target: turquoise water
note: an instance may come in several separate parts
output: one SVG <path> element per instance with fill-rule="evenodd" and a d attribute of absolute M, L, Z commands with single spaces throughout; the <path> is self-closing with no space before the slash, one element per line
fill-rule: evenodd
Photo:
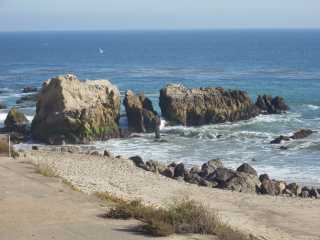
<path fill-rule="evenodd" d="M 109 79 L 119 87 L 123 94 L 128 88 L 137 91 L 144 91 L 152 100 L 159 111 L 158 102 L 159 89 L 169 82 L 182 83 L 188 87 L 209 86 L 216 86 L 246 90 L 254 98 L 259 94 L 265 93 L 284 96 L 291 109 L 287 115 L 260 116 L 251 120 L 232 124 L 228 123 L 197 128 L 169 127 L 162 128 L 163 137 L 168 143 L 155 143 L 152 135 L 143 135 L 139 138 L 109 141 L 95 144 L 101 149 L 108 148 L 116 154 L 128 155 L 139 154 L 148 159 L 167 161 L 183 161 L 189 164 L 199 164 L 212 158 L 222 158 L 227 166 L 235 167 L 245 161 L 249 162 L 261 172 L 268 172 L 272 177 L 294 181 L 320 184 L 320 136 L 317 132 L 311 138 L 288 143 L 289 150 L 281 151 L 278 146 L 268 144 L 271 139 L 281 134 L 289 134 L 300 128 L 309 128 L 320 131 L 320 30 L 221 30 L 217 31 L 172 31 L 150 32 L 64 32 L 0 33 L 0 101 L 12 106 L 17 98 L 21 96 L 21 88 L 27 85 L 40 86 L 43 81 L 58 74 L 75 73 L 80 79 Z M 22 109 L 32 118 L 34 107 Z M 1 111 L 0 122 L 4 120 L 7 111 Z M 215 138 L 221 134 L 222 138 Z"/>

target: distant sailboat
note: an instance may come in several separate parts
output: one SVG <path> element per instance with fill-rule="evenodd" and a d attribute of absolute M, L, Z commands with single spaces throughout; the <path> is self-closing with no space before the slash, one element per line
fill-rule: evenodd
<path fill-rule="evenodd" d="M 100 54 L 103 54 L 104 52 L 105 51 L 101 48 L 98 49 Z"/>

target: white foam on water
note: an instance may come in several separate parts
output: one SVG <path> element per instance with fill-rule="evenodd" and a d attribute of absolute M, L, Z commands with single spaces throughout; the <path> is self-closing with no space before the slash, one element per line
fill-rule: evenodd
<path fill-rule="evenodd" d="M 312 110 L 316 110 L 320 109 L 320 106 L 309 104 L 305 105 L 303 106 L 305 106 L 309 109 Z"/>

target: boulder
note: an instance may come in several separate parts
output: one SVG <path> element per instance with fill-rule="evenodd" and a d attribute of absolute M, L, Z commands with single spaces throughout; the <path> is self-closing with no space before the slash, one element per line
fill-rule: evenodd
<path fill-rule="evenodd" d="M 125 107 L 127 115 L 128 121 L 129 129 L 135 132 L 155 132 L 160 120 L 157 113 L 153 108 L 152 102 L 146 97 L 142 94 L 136 95 L 130 90 L 128 90 L 125 96 L 123 103 Z"/>
<path fill-rule="evenodd" d="M 136 166 L 141 168 L 145 168 L 145 164 L 143 160 L 140 156 L 133 156 L 129 158 L 129 159 L 133 161 L 133 162 Z"/>
<path fill-rule="evenodd" d="M 217 182 L 219 185 L 219 187 L 224 187 L 227 181 L 231 179 L 236 176 L 236 171 L 230 170 L 232 169 L 222 168 L 217 168 L 214 172 L 209 175 L 206 179 L 207 180 L 211 182 Z"/>
<path fill-rule="evenodd" d="M 286 188 L 286 183 L 281 181 L 276 181 L 275 184 L 276 195 L 280 195 L 284 193 Z"/>
<path fill-rule="evenodd" d="M 256 176 L 258 175 L 256 170 L 253 167 L 246 163 L 242 164 L 242 165 L 238 167 L 237 171 L 240 172 L 242 172 Z"/>
<path fill-rule="evenodd" d="M 274 98 L 271 96 L 264 95 L 262 96 L 259 95 L 256 102 L 256 106 L 259 108 L 262 113 L 267 114 L 280 114 L 289 110 L 289 108 L 287 104 L 285 102 L 283 98 L 278 96 Z"/>
<path fill-rule="evenodd" d="M 301 139 L 305 138 L 309 136 L 313 133 L 313 131 L 309 129 L 302 129 L 298 131 L 293 134 L 290 138 L 297 140 L 295 139 Z"/>
<path fill-rule="evenodd" d="M 83 81 L 78 80 L 74 75 L 66 74 L 68 75 L 55 77 L 45 82 L 39 94 L 36 110 L 36 114 L 32 123 L 32 135 L 34 139 L 51 144 L 62 144 L 63 142 L 76 144 L 79 143 L 87 143 L 97 140 L 105 140 L 110 138 L 119 136 L 119 129 L 118 124 L 120 108 L 120 94 L 118 89 L 107 80 Z"/>
<path fill-rule="evenodd" d="M 112 157 L 112 153 L 110 151 L 106 150 L 105 150 L 103 154 L 103 156 L 108 157 Z"/>
<path fill-rule="evenodd" d="M 22 89 L 22 93 L 27 93 L 36 92 L 39 90 L 35 87 L 31 86 L 27 86 Z"/>
<path fill-rule="evenodd" d="M 160 174 L 167 177 L 172 178 L 174 177 L 174 169 L 175 171 L 174 167 L 172 167 L 168 166 L 165 170 L 164 168 L 164 171 L 160 172 Z"/>
<path fill-rule="evenodd" d="M 276 185 L 274 181 L 270 180 L 264 180 L 261 182 L 260 191 L 261 194 L 276 195 L 277 193 Z"/>
<path fill-rule="evenodd" d="M 298 196 L 301 194 L 302 190 L 301 186 L 300 186 L 296 183 L 290 183 L 292 184 L 288 184 L 286 188 L 295 195 Z"/>
<path fill-rule="evenodd" d="M 185 174 L 184 179 L 186 182 L 194 184 L 200 184 L 202 181 L 202 179 L 198 173 L 190 172 L 187 174 Z"/>
<path fill-rule="evenodd" d="M 25 115 L 21 112 L 15 108 L 12 108 L 8 113 L 4 123 L 5 127 L 7 131 L 25 132 L 29 123 L 29 122 Z"/>
<path fill-rule="evenodd" d="M 146 170 L 149 171 L 157 173 L 160 173 L 165 171 L 166 167 L 165 165 L 157 161 L 151 160 L 150 160 L 145 163 L 146 167 Z"/>
<path fill-rule="evenodd" d="M 311 198 L 320 199 L 320 192 L 317 192 L 319 191 L 315 188 L 311 188 L 309 194 L 310 192 L 310 196 Z"/>
<path fill-rule="evenodd" d="M 232 122 L 236 121 L 249 119 L 258 115 L 259 114 L 259 110 L 251 101 L 247 93 L 242 91 L 234 90 L 225 90 L 221 88 L 201 88 L 189 89 L 181 85 L 171 84 L 160 90 L 160 106 L 163 117 L 171 124 L 179 124 L 187 126 L 197 126 L 214 123 Z"/>
<path fill-rule="evenodd" d="M 208 161 L 209 162 L 203 164 L 201 168 L 201 172 L 199 173 L 201 177 L 206 177 L 212 173 L 218 168 L 223 168 L 223 164 L 221 160 L 217 159 L 215 159 Z"/>
<path fill-rule="evenodd" d="M 183 163 L 178 163 L 180 164 L 177 164 L 174 170 L 174 177 L 176 178 L 180 177 L 184 177 L 187 172 L 187 171 Z"/>
<path fill-rule="evenodd" d="M 259 177 L 260 182 L 263 182 L 265 180 L 270 180 L 269 175 L 267 174 L 261 174 Z"/>
<path fill-rule="evenodd" d="M 261 184 L 261 183 L 256 175 L 249 174 L 242 172 L 238 172 L 224 184 L 224 188 L 227 189 L 234 191 L 248 193 L 256 193 L 259 188 Z"/>

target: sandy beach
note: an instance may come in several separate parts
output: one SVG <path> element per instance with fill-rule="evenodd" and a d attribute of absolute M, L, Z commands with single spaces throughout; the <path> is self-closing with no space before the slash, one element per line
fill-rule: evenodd
<path fill-rule="evenodd" d="M 213 209 L 218 211 L 224 221 L 236 228 L 262 239 L 278 240 L 283 239 L 320 240 L 320 201 L 312 199 L 291 198 L 283 197 L 261 196 L 253 194 L 247 194 L 202 187 L 171 179 L 137 168 L 129 159 L 78 154 L 42 151 L 29 151 L 24 153 L 16 160 L 30 162 L 34 164 L 45 164 L 51 167 L 57 172 L 60 177 L 69 181 L 82 191 L 89 195 L 95 192 L 108 192 L 115 196 L 130 200 L 135 199 L 140 199 L 147 204 L 151 204 L 164 206 L 172 201 L 177 199 L 188 198 L 201 202 Z"/>

